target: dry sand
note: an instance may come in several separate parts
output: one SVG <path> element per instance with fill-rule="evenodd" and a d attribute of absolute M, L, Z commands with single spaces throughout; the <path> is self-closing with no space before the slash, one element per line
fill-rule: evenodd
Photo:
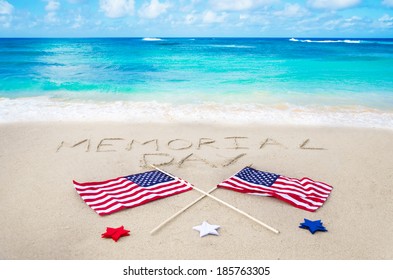
<path fill-rule="evenodd" d="M 67 123 L 52 123 L 0 124 L 0 259 L 279 259 L 393 259 L 393 224 L 390 219 L 393 209 L 393 131 L 370 128 L 299 127 L 270 126 L 261 124 L 232 126 L 199 124 Z M 325 205 L 314 213 L 303 211 L 273 198 L 252 196 L 221 189 L 214 191 L 214 195 L 278 229 L 282 232 L 277 235 L 209 198 L 205 198 L 152 236 L 149 232 L 167 218 L 201 195 L 196 190 L 152 202 L 136 208 L 123 210 L 108 216 L 101 217 L 85 204 L 74 189 L 72 181 L 98 181 L 149 170 L 147 164 L 156 164 L 206 191 L 251 163 L 254 168 L 293 177 L 308 177 L 331 184 L 334 188 Z M 121 239 L 116 243 L 109 239 L 102 239 L 101 235 L 107 227 L 117 227 L 121 225 L 132 231 L 131 235 Z M 221 226 L 218 236 L 199 237 L 199 233 L 191 228 L 205 220 Z M 304 218 L 322 220 L 328 231 L 314 234 L 298 227 Z"/>

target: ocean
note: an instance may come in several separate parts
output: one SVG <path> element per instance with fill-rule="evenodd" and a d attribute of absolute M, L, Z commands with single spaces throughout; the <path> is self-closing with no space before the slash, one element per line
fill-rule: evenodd
<path fill-rule="evenodd" d="M 393 128 L 393 39 L 275 38 L 71 38 L 67 39 L 47 38 L 23 38 L 13 39 L 1 38 L 0 43 L 0 121 L 41 120 L 94 120 L 99 119 L 118 120 L 166 120 L 248 121 L 289 122 L 313 124 L 335 124 L 362 125 Z"/>

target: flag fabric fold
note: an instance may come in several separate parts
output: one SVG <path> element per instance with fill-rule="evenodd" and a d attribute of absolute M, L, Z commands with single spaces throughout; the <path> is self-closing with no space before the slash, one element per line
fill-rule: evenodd
<path fill-rule="evenodd" d="M 81 197 L 94 211 L 100 215 L 107 215 L 118 211 L 125 208 L 133 208 L 155 200 L 182 193 L 187 191 L 192 190 L 192 185 L 185 181 L 179 178 L 170 176 L 160 171 L 155 170 L 107 180 L 98 182 L 86 182 L 82 183 L 73 181 L 74 186 L 76 190 Z"/>
<path fill-rule="evenodd" d="M 301 179 L 292 178 L 272 173 L 257 170 L 250 167 L 246 167 L 217 186 L 223 188 L 224 188 L 243 193 L 264 196 L 271 196 L 286 202 L 298 208 L 309 211 L 314 212 L 324 204 L 333 188 L 333 187 L 325 183 L 313 180 L 309 178 L 305 177 Z"/>

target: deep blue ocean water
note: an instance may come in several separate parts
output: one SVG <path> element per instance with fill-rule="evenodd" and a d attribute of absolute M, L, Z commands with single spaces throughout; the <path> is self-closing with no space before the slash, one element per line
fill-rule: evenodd
<path fill-rule="evenodd" d="M 221 102 L 228 103 L 260 103 L 273 104 L 286 103 L 298 105 L 314 104 L 340 106 L 354 106 L 358 105 L 387 110 L 393 109 L 393 39 L 323 39 L 289 38 L 276 39 L 258 38 L 104 38 L 62 39 L 4 39 L 0 40 L 0 97 L 11 98 L 42 96 L 57 98 L 92 100 L 153 100 L 177 103 Z"/>

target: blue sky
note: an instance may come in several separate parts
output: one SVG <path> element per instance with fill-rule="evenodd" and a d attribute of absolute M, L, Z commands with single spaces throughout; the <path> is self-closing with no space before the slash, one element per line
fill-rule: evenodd
<path fill-rule="evenodd" d="M 393 37 L 393 0 L 294 0 L 290 1 L 274 0 L 123 0 L 0 0 L 0 37 L 188 37 L 205 37 L 216 36 L 239 37 Z"/>

